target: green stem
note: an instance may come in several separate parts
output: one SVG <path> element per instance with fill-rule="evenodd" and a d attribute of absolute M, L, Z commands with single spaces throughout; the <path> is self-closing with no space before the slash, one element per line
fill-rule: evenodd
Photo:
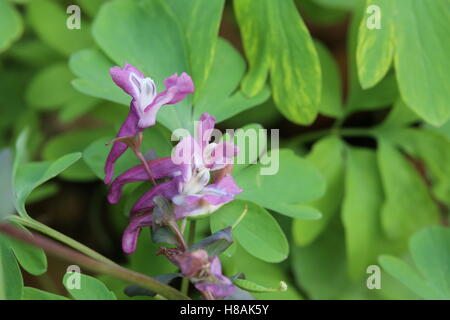
<path fill-rule="evenodd" d="M 56 257 L 76 264 L 93 272 L 108 275 L 140 286 L 153 291 L 169 299 L 188 299 L 190 298 L 175 289 L 153 278 L 147 276 L 122 267 L 116 264 L 112 264 L 96 260 L 80 253 L 55 241 L 36 233 L 32 234 L 27 233 L 7 223 L 5 224 L 0 224 L 0 232 L 5 234 L 11 237 L 32 245 L 42 248 L 48 253 Z"/>
<path fill-rule="evenodd" d="M 45 225 L 31 218 L 25 218 L 17 216 L 14 216 L 10 218 L 11 221 L 16 222 L 26 227 L 28 227 L 40 232 L 71 247 L 72 248 L 96 260 L 109 264 L 113 265 L 117 265 L 116 263 L 84 245 L 73 239 Z"/>
<path fill-rule="evenodd" d="M 196 221 L 194 220 L 192 220 L 189 225 L 189 229 L 188 244 L 189 246 L 192 245 L 195 239 L 196 225 Z M 188 294 L 189 284 L 189 279 L 185 277 L 182 278 L 181 287 L 181 292 L 186 295 Z"/>

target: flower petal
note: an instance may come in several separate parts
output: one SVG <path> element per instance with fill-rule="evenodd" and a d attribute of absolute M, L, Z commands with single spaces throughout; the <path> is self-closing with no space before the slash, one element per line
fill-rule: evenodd
<path fill-rule="evenodd" d="M 209 259 L 208 254 L 205 250 L 201 249 L 191 252 L 187 252 L 174 256 L 173 259 L 174 263 L 179 266 L 184 277 L 190 277 L 188 278 L 194 277 L 209 263 Z"/>
<path fill-rule="evenodd" d="M 212 132 L 214 128 L 216 120 L 216 118 L 209 114 L 205 112 L 201 116 L 196 129 L 197 136 L 196 138 L 198 142 L 202 149 L 204 151 L 209 142 L 211 138 Z"/>
<path fill-rule="evenodd" d="M 172 153 L 172 161 L 176 164 L 180 165 L 182 172 L 183 180 L 186 182 L 190 180 L 192 176 L 192 172 L 194 168 L 202 165 L 203 161 L 200 147 L 195 139 L 190 135 L 186 136 L 177 144 Z"/>
<path fill-rule="evenodd" d="M 210 161 L 206 166 L 212 170 L 218 170 L 223 168 L 227 165 L 233 164 L 233 159 L 239 152 L 239 148 L 232 142 L 221 142 L 216 145 L 211 154 Z"/>
<path fill-rule="evenodd" d="M 126 63 L 124 68 L 120 68 L 119 66 L 112 67 L 110 70 L 110 74 L 114 82 L 125 92 L 131 96 L 136 100 L 138 99 L 140 94 L 138 89 L 139 87 L 139 81 L 145 78 L 141 71 L 137 69 L 137 68 L 130 64 Z"/>
<path fill-rule="evenodd" d="M 122 247 L 124 252 L 128 254 L 133 253 L 136 249 L 137 241 L 141 228 L 146 226 L 150 226 L 152 222 L 152 214 L 145 214 L 143 215 L 135 216 L 131 218 L 131 220 L 129 224 L 124 232 L 122 239 Z"/>
<path fill-rule="evenodd" d="M 230 279 L 229 279 L 222 274 L 221 265 L 220 261 L 218 257 L 213 257 L 211 260 L 210 270 L 213 275 L 217 280 L 213 282 L 209 281 L 202 281 L 195 284 L 197 289 L 203 291 L 208 291 L 216 297 L 225 297 L 233 295 L 236 289 L 236 288 Z"/>
<path fill-rule="evenodd" d="M 119 202 L 121 195 L 122 189 L 124 185 L 128 183 L 149 180 L 149 176 L 143 164 L 134 167 L 128 170 L 116 178 L 111 185 L 108 195 L 108 199 L 111 204 Z M 180 167 L 172 162 L 170 157 L 163 158 L 149 161 L 147 163 L 154 179 L 158 179 L 166 177 L 175 176 L 180 174 Z"/>
<path fill-rule="evenodd" d="M 171 104 L 175 104 L 184 99 L 186 95 L 194 92 L 194 85 L 192 80 L 190 76 L 183 72 L 179 78 L 177 74 L 175 74 L 165 80 L 166 90 L 158 94 L 151 104 L 150 104 L 145 108 L 144 113 L 139 122 L 138 125 L 141 128 L 145 128 L 154 125 L 156 121 L 156 115 L 160 108 L 164 105 Z"/>
<path fill-rule="evenodd" d="M 243 190 L 238 187 L 234 180 L 232 176 L 226 176 L 216 183 L 209 185 L 204 188 L 203 193 L 204 194 L 203 199 L 207 201 L 210 204 L 215 205 L 219 205 L 224 204 L 233 200 L 235 195 L 241 193 Z"/>
<path fill-rule="evenodd" d="M 138 212 L 145 212 L 151 210 L 155 205 L 153 199 L 157 196 L 162 196 L 166 198 L 166 199 L 170 199 L 175 196 L 178 192 L 178 186 L 180 178 L 176 177 L 169 181 L 159 184 L 146 193 L 139 199 L 137 201 L 134 205 L 131 211 L 131 214 L 134 214 Z"/>
<path fill-rule="evenodd" d="M 105 176 L 104 180 L 105 184 L 109 184 L 111 181 L 114 174 L 114 164 L 121 155 L 126 151 L 128 147 L 126 143 L 117 141 L 112 144 L 113 145 L 108 155 L 105 165 Z M 137 125 L 139 117 L 136 113 L 132 107 L 130 110 L 126 119 L 119 131 L 116 138 L 131 136 L 135 136 L 138 131 Z"/>

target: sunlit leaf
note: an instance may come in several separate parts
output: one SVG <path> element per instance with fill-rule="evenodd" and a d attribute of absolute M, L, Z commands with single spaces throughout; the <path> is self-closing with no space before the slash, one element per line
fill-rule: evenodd
<path fill-rule="evenodd" d="M 245 0 L 234 0 L 234 6 L 236 15 L 240 28 L 246 54 L 249 61 L 249 70 L 242 84 L 243 92 L 250 96 L 258 94 L 263 88 L 267 78 L 270 72 L 271 85 L 274 100 L 281 113 L 294 123 L 303 124 L 310 124 L 316 118 L 321 92 L 321 73 L 319 59 L 309 33 L 292 0 L 279 1 L 275 0 L 263 0 L 259 1 Z"/>
<path fill-rule="evenodd" d="M 224 0 L 209 1 L 199 0 L 183 1 L 185 0 L 168 0 L 167 2 L 176 14 L 185 34 L 189 50 L 189 57 L 192 75 L 195 80 L 196 91 L 195 95 L 199 96 L 203 92 L 205 83 L 207 79 L 217 52 L 221 52 L 222 47 L 216 48 L 218 35 L 224 4 Z"/>
<path fill-rule="evenodd" d="M 358 46 L 358 69 L 362 86 L 368 88 L 379 82 L 393 61 L 395 65 L 397 78 L 401 95 L 406 104 L 426 121 L 435 125 L 440 125 L 446 122 L 450 117 L 450 109 L 448 105 L 450 90 L 448 75 L 450 68 L 450 63 L 446 54 L 450 49 L 449 41 L 442 41 L 450 32 L 450 28 L 447 22 L 449 17 L 447 0 L 426 1 L 408 0 L 391 1 L 385 0 L 367 0 L 366 4 L 378 6 L 381 11 L 381 29 L 374 28 L 368 29 L 365 24 L 371 13 L 367 13 L 361 21 L 360 34 Z"/>

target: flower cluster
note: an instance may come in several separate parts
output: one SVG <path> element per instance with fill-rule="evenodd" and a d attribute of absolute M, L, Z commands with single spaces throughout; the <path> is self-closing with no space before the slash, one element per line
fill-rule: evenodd
<path fill-rule="evenodd" d="M 180 268 L 183 275 L 189 278 L 205 296 L 224 297 L 232 294 L 234 287 L 230 280 L 222 275 L 220 262 L 217 256 L 211 256 L 204 250 L 189 251 L 176 220 L 213 213 L 221 206 L 233 200 L 236 194 L 242 192 L 235 182 L 231 174 L 233 159 L 240 150 L 231 142 L 211 142 L 216 119 L 207 113 L 202 114 L 195 131 L 195 136 L 187 135 L 175 146 L 171 157 L 148 160 L 143 157 L 140 149 L 143 137 L 142 132 L 145 128 L 155 125 L 157 113 L 162 106 L 179 102 L 194 91 L 194 86 L 190 77 L 185 72 L 179 76 L 175 74 L 165 80 L 165 90 L 157 94 L 155 84 L 152 79 L 146 77 L 134 66 L 126 64 L 124 68 L 114 67 L 110 70 L 113 81 L 132 97 L 129 114 L 118 133 L 106 161 L 105 170 L 105 183 L 110 184 L 108 199 L 111 204 L 119 203 L 123 188 L 127 183 L 150 180 L 155 185 L 137 200 L 130 212 L 130 222 L 123 235 L 122 243 L 123 251 L 129 254 L 135 251 L 139 233 L 144 226 L 169 227 L 178 238 L 179 248 L 166 256 Z M 112 181 L 114 173 L 114 163 L 130 147 L 142 163 L 121 174 Z M 157 205 L 161 198 L 169 204 L 166 206 Z"/>

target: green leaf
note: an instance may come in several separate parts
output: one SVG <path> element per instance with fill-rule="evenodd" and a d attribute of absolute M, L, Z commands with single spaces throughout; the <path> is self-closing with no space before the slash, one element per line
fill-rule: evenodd
<path fill-rule="evenodd" d="M 8 2 L 8 0 L 0 0 L 0 52 L 1 52 L 9 48 L 12 43 L 20 37 L 23 31 L 23 26 L 21 17 L 13 5 Z"/>
<path fill-rule="evenodd" d="M 69 101 L 64 105 L 59 115 L 60 122 L 66 123 L 75 120 L 83 115 L 87 113 L 95 107 L 98 103 L 98 99 L 82 94 L 78 93 Z"/>
<path fill-rule="evenodd" d="M 92 29 L 94 37 L 97 43 L 114 62 L 121 66 L 126 62 L 133 64 L 145 74 L 155 80 L 158 90 L 162 92 L 164 79 L 177 72 L 190 72 L 188 56 L 182 35 L 180 26 L 166 6 L 160 0 L 154 1 L 116 0 L 104 4 L 96 18 Z M 158 115 L 158 120 L 170 129 L 183 128 L 189 128 L 191 119 L 190 96 L 176 105 L 161 109 Z M 106 73 L 107 69 L 101 72 Z"/>
<path fill-rule="evenodd" d="M 342 207 L 342 221 L 345 229 L 346 241 L 346 248 L 348 259 L 348 272 L 351 278 L 358 279 L 364 275 L 368 266 L 376 262 L 377 257 L 380 251 L 386 252 L 389 248 L 383 237 L 380 214 L 382 204 L 384 199 L 381 181 L 379 174 L 376 155 L 374 151 L 367 149 L 348 148 L 348 160 L 345 181 L 345 195 Z"/>
<path fill-rule="evenodd" d="M 450 267 L 450 229 L 439 226 L 435 226 L 422 229 L 413 235 L 409 243 L 410 250 L 415 264 L 420 275 L 411 267 L 400 259 L 388 256 L 384 256 L 380 257 L 380 262 L 385 269 L 402 283 L 420 296 L 426 299 L 450 299 L 450 277 L 448 271 Z"/>
<path fill-rule="evenodd" d="M 356 62 L 357 58 L 356 57 L 358 34 L 361 20 L 365 12 L 366 7 L 362 1 L 355 2 L 355 7 L 349 32 L 348 46 L 349 86 L 349 96 L 348 96 L 345 109 L 347 114 L 357 111 L 372 110 L 388 107 L 398 99 L 398 91 L 395 74 L 392 70 L 375 86 L 369 89 L 364 90 L 359 83 L 357 66 Z"/>
<path fill-rule="evenodd" d="M 361 85 L 365 89 L 371 88 L 383 79 L 392 65 L 394 50 L 394 23 L 393 10 L 392 6 L 396 4 L 389 0 L 368 0 L 366 3 L 367 7 L 375 5 L 379 8 L 381 22 L 380 29 L 376 28 L 369 28 L 368 25 L 373 19 L 377 18 L 376 14 L 372 11 L 368 10 L 361 22 L 359 29 L 357 52 L 356 56 L 358 68 L 358 73 Z"/>
<path fill-rule="evenodd" d="M 81 152 L 94 141 L 107 133 L 105 130 L 95 129 L 96 130 L 91 129 L 89 130 L 84 130 L 70 131 L 54 137 L 48 140 L 43 149 L 42 154 L 43 161 L 53 161 L 65 154 L 76 152 Z M 87 181 L 92 180 L 96 177 L 90 168 L 86 165 L 84 161 L 79 161 L 69 168 L 60 174 L 60 177 L 72 181 Z"/>
<path fill-rule="evenodd" d="M 87 12 L 90 16 L 95 16 L 98 12 L 103 4 L 104 2 L 105 4 L 106 0 L 77 0 L 81 7 L 81 11 L 83 12 Z"/>
<path fill-rule="evenodd" d="M 0 235 L 0 300 L 19 300 L 22 295 L 23 281 L 20 269 L 12 251 L 8 244 L 7 239 L 2 235 Z"/>
<path fill-rule="evenodd" d="M 450 175 L 450 140 L 438 132 L 436 132 L 426 129 L 401 128 L 396 130 L 391 130 L 385 137 L 407 152 L 411 156 L 425 163 L 428 175 L 427 177 L 431 180 L 434 193 L 442 202 L 450 202 L 450 181 L 448 178 Z"/>
<path fill-rule="evenodd" d="M 283 115 L 293 122 L 299 124 L 309 124 L 313 122 L 317 115 L 321 91 L 321 73 L 319 60 L 312 39 L 297 10 L 292 0 L 279 1 L 275 0 L 263 0 L 259 1 L 245 0 L 234 0 L 234 6 L 236 15 L 241 31 L 245 52 L 250 64 L 248 73 L 242 82 L 242 89 L 248 96 L 253 96 L 259 93 L 263 87 L 270 72 L 273 97 L 277 107 Z"/>
<path fill-rule="evenodd" d="M 359 0 L 312 0 L 315 2 L 326 7 L 337 9 L 350 10 L 354 8 L 356 4 Z"/>
<path fill-rule="evenodd" d="M 427 280 L 427 281 L 439 294 L 443 298 L 449 300 L 450 298 L 450 276 L 449 272 L 450 268 L 450 230 L 441 226 L 435 226 L 433 227 L 426 228 L 414 234 L 410 241 L 410 250 L 417 268 Z"/>
<path fill-rule="evenodd" d="M 326 180 L 327 184 L 327 189 L 324 195 L 320 199 L 307 203 L 320 211 L 323 215 L 321 219 L 311 221 L 298 219 L 294 220 L 292 228 L 294 240 L 298 245 L 305 245 L 314 241 L 317 237 L 326 227 L 329 222 L 338 210 L 340 206 L 343 196 L 344 164 L 344 145 L 340 139 L 332 136 L 323 139 L 317 142 L 306 159 L 315 166 L 319 170 Z"/>
<path fill-rule="evenodd" d="M 235 285 L 244 290 L 251 292 L 259 292 L 263 293 L 270 292 L 278 292 L 287 290 L 287 286 L 285 282 L 281 281 L 280 280 L 280 284 L 278 288 L 270 288 L 266 287 L 245 279 L 235 279 L 233 280 L 232 280 Z"/>
<path fill-rule="evenodd" d="M 434 131 L 438 132 L 447 137 L 448 140 L 450 140 L 450 121 L 449 121 L 443 125 L 439 127 L 436 127 L 431 125 L 427 125 L 426 127 Z"/>
<path fill-rule="evenodd" d="M 225 265 L 226 275 L 235 274 L 238 272 L 243 272 L 246 276 L 246 280 L 256 283 L 264 283 L 264 287 L 272 287 L 276 288 L 280 284 L 280 279 L 285 279 L 287 286 L 287 290 L 280 292 L 252 293 L 252 295 L 258 299 L 296 300 L 300 300 L 303 299 L 300 293 L 298 292 L 287 271 L 283 266 L 283 264 L 278 264 L 268 263 L 260 260 L 243 250 L 241 246 L 238 246 L 235 254 L 233 257 L 234 266 Z"/>
<path fill-rule="evenodd" d="M 325 191 L 325 183 L 324 179 L 318 170 L 309 162 L 296 155 L 291 150 L 275 149 L 268 154 L 268 158 L 271 159 L 271 167 L 264 166 L 260 163 L 250 166 L 240 171 L 235 177 L 237 184 L 245 191 L 237 196 L 240 199 L 251 201 L 259 205 L 292 217 L 292 210 L 299 204 L 316 199 L 323 195 Z M 316 219 L 320 217 L 315 211 L 309 210 L 304 210 L 304 205 L 299 207 L 305 214 L 303 219 Z M 299 180 L 303 183 L 298 184 Z"/>
<path fill-rule="evenodd" d="M 409 108 L 406 105 L 401 99 L 398 99 L 391 110 L 386 118 L 380 126 L 380 128 L 395 127 L 406 126 L 419 121 L 419 117 Z"/>
<path fill-rule="evenodd" d="M 25 95 L 27 103 L 31 106 L 39 110 L 50 110 L 62 107 L 66 103 L 77 96 L 79 94 L 73 88 L 70 83 L 73 77 L 72 73 L 64 63 L 57 63 L 47 67 L 39 72 L 37 75 L 32 78 L 28 87 L 27 87 Z"/>
<path fill-rule="evenodd" d="M 240 151 L 236 158 L 235 163 L 233 167 L 233 175 L 237 175 L 239 171 L 246 168 L 252 164 L 256 164 L 258 159 L 267 152 L 267 145 L 268 139 L 261 139 L 258 135 L 258 133 L 265 129 L 259 124 L 255 123 L 251 123 L 244 126 L 240 128 L 235 131 L 233 136 L 226 133 L 224 136 L 224 141 L 232 141 L 238 147 Z M 255 140 L 258 143 L 254 143 Z"/>
<path fill-rule="evenodd" d="M 319 112 L 327 116 L 338 118 L 342 117 L 344 112 L 342 101 L 342 95 L 341 78 L 337 64 L 333 56 L 325 46 L 316 40 L 315 44 L 316 50 L 318 54 L 321 66 L 322 74 L 322 92 L 319 107 Z"/>
<path fill-rule="evenodd" d="M 255 204 L 248 201 L 241 201 L 237 200 L 225 205 L 211 216 L 211 230 L 214 232 L 233 225 L 239 217 L 243 211 L 247 208 L 247 213 L 237 226 L 232 231 L 233 236 L 245 250 L 255 257 L 268 262 L 279 262 L 287 258 L 289 249 L 289 245 L 283 232 L 275 219 L 263 208 Z"/>
<path fill-rule="evenodd" d="M 24 164 L 19 167 L 17 171 L 17 175 L 15 177 L 15 206 L 20 215 L 27 216 L 25 208 L 25 201 L 34 189 L 45 182 L 53 178 L 76 162 L 81 157 L 81 153 L 73 153 L 64 156 L 52 162 L 33 162 Z"/>
<path fill-rule="evenodd" d="M 392 256 L 383 255 L 379 257 L 379 262 L 383 268 L 391 275 L 398 280 L 412 291 L 421 297 L 428 299 L 434 300 L 440 298 L 438 294 L 413 268 L 406 263 L 400 259 Z"/>
<path fill-rule="evenodd" d="M 176 14 L 185 34 L 189 50 L 189 57 L 192 75 L 195 80 L 196 94 L 194 95 L 199 96 L 202 92 L 215 58 L 216 46 L 218 35 L 224 4 L 224 0 L 209 1 L 199 0 L 193 0 L 189 1 L 181 0 L 169 0 L 168 3 Z M 217 52 L 222 50 L 218 47 Z"/>
<path fill-rule="evenodd" d="M 81 49 L 91 46 L 92 42 L 89 31 L 90 27 L 88 22 L 82 18 L 81 29 L 68 29 L 66 23 L 68 16 L 60 5 L 53 1 L 47 0 L 32 0 L 27 7 L 27 17 L 33 29 L 41 39 L 51 47 L 67 57 L 72 53 Z"/>
<path fill-rule="evenodd" d="M 80 289 L 73 288 L 67 283 L 70 281 L 70 277 L 76 275 L 73 273 L 66 273 L 63 279 L 63 283 L 65 287 L 74 299 L 79 300 L 116 300 L 115 296 L 101 281 L 95 278 L 81 273 L 77 274 L 77 276 L 80 276 Z"/>
<path fill-rule="evenodd" d="M 33 275 L 40 275 L 46 272 L 47 268 L 47 261 L 45 253 L 42 249 L 12 238 L 8 238 L 8 243 L 20 265 L 28 272 Z M 18 224 L 14 224 L 14 226 L 29 234 L 31 234 L 27 229 Z"/>
<path fill-rule="evenodd" d="M 25 64 L 29 66 L 41 68 L 47 65 L 51 64 L 60 59 L 60 57 L 57 52 L 56 52 L 40 40 L 35 38 L 25 39 L 15 44 L 8 52 L 9 55 L 19 62 Z"/>
<path fill-rule="evenodd" d="M 23 287 L 22 300 L 69 300 L 68 298 L 38 289 L 31 287 Z"/>
<path fill-rule="evenodd" d="M 13 168 L 11 151 L 8 149 L 2 149 L 0 152 L 0 177 L 2 177 L 2 181 L 0 183 L 0 222 L 7 217 L 15 212 L 14 203 L 13 189 L 12 182 L 12 174 Z"/>
<path fill-rule="evenodd" d="M 238 88 L 241 80 L 245 72 L 246 66 L 245 61 L 236 49 L 226 40 L 219 38 L 213 64 L 203 90 L 198 95 L 194 108 L 194 112 L 193 116 L 194 120 L 198 120 L 200 116 L 204 111 L 214 115 L 219 123 L 220 122 L 256 105 L 260 104 L 267 100 L 271 92 L 266 85 L 256 96 L 250 98 L 245 96 Z"/>
<path fill-rule="evenodd" d="M 16 181 L 17 174 L 19 167 L 26 163 L 28 160 L 27 144 L 29 135 L 29 131 L 30 130 L 26 129 L 21 132 L 16 141 L 14 153 L 13 170 L 13 186 L 14 184 L 15 179 Z"/>
<path fill-rule="evenodd" d="M 304 247 L 293 246 L 291 255 L 292 268 L 296 280 L 308 294 L 311 299 L 336 299 L 346 291 L 350 287 L 347 270 L 345 252 L 345 245 L 343 235 L 343 230 L 336 216 L 333 220 L 312 244 Z"/>
<path fill-rule="evenodd" d="M 395 240 L 405 241 L 412 233 L 425 226 L 436 224 L 439 222 L 439 210 L 436 204 L 430 196 L 425 183 L 424 179 L 420 177 L 418 171 L 402 155 L 392 144 L 382 138 L 378 140 L 378 161 L 385 195 L 386 199 L 382 209 L 382 225 L 388 237 Z"/>
<path fill-rule="evenodd" d="M 308 21 L 321 26 L 333 26 L 343 21 L 347 18 L 348 14 L 347 12 L 339 8 L 329 8 L 328 6 L 324 6 L 315 0 L 295 0 L 296 5 L 304 18 Z"/>
<path fill-rule="evenodd" d="M 69 63 L 70 68 L 74 74 L 79 78 L 72 81 L 73 86 L 82 93 L 96 97 L 112 101 L 117 103 L 126 105 L 130 103 L 130 97 L 121 90 L 112 80 L 108 71 L 114 64 L 106 57 L 102 53 L 95 49 L 86 49 L 71 55 Z"/>
<path fill-rule="evenodd" d="M 48 198 L 57 194 L 59 190 L 59 186 L 57 183 L 53 183 L 49 182 L 40 186 L 33 190 L 33 191 L 27 199 L 26 203 L 29 204 L 41 201 L 44 199 Z"/>
<path fill-rule="evenodd" d="M 65 63 L 57 63 L 46 67 L 33 77 L 26 90 L 25 97 L 28 104 L 32 107 L 39 110 L 47 110 L 62 109 L 60 119 L 65 122 L 73 120 L 93 108 L 97 102 L 97 99 L 81 94 L 72 87 L 71 83 L 73 76 Z"/>
<path fill-rule="evenodd" d="M 401 95 L 406 104 L 426 121 L 435 125 L 440 125 L 446 122 L 450 117 L 450 110 L 448 103 L 450 96 L 450 85 L 448 79 L 448 72 L 450 68 L 450 63 L 445 53 L 450 51 L 450 44 L 444 40 L 450 32 L 450 28 L 447 22 L 449 17 L 448 10 L 448 4 L 447 0 L 425 1 L 400 0 L 395 2 L 384 0 L 368 0 L 367 5 L 378 5 L 382 11 L 382 30 L 375 29 L 371 30 L 364 29 L 367 16 L 362 20 L 358 48 L 358 66 L 361 82 L 364 87 L 371 86 L 378 82 L 385 71 L 393 56 Z"/>
<path fill-rule="evenodd" d="M 366 287 L 367 274 L 359 278 L 355 281 L 349 276 L 345 242 L 345 235 L 341 223 L 341 219 L 336 215 L 326 229 L 312 244 L 304 247 L 300 247 L 296 246 L 292 248 L 292 254 L 291 258 L 293 271 L 297 282 L 308 294 L 310 299 L 332 299 L 357 300 L 380 299 L 409 299 L 414 298 L 409 291 L 405 291 L 403 287 L 397 285 L 397 282 L 386 275 L 382 275 L 382 286 L 380 290 L 371 290 Z"/>

